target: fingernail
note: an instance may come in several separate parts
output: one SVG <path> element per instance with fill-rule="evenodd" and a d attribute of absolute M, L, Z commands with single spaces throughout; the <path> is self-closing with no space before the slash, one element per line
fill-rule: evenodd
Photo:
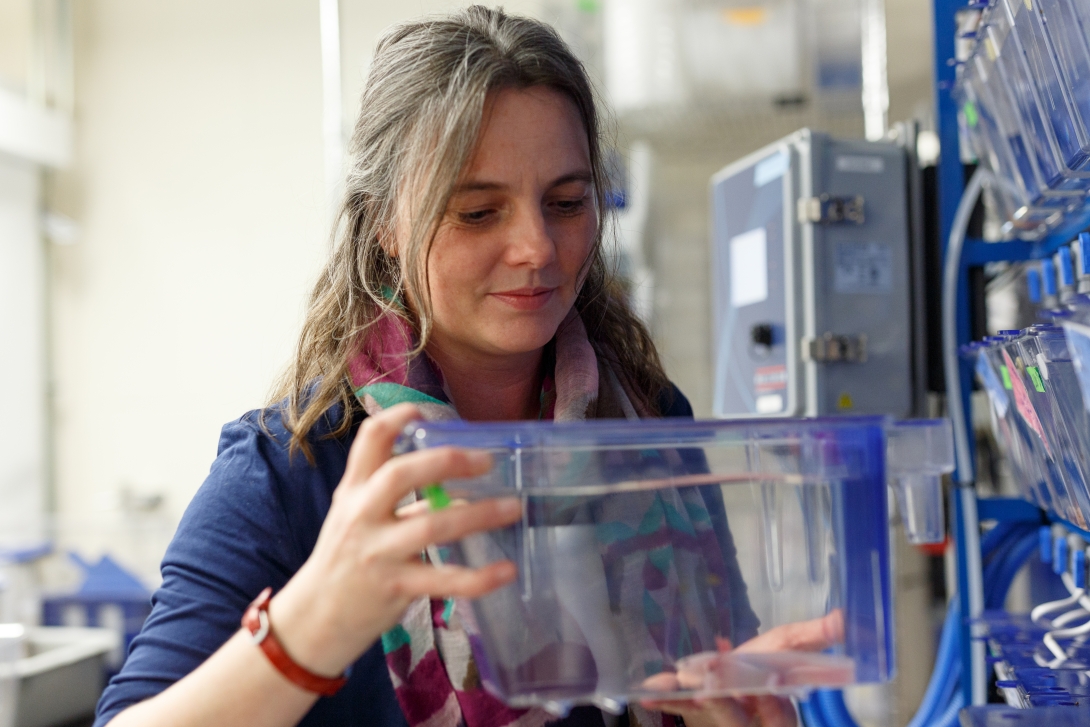
<path fill-rule="evenodd" d="M 498 501 L 498 507 L 502 515 L 508 517 L 512 517 L 521 513 L 521 503 L 519 499 L 515 498 L 503 498 Z"/>

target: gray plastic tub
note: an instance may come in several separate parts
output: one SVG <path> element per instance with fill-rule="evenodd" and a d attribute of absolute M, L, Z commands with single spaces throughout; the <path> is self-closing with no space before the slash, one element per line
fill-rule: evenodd
<path fill-rule="evenodd" d="M 119 643 L 118 636 L 113 630 L 94 628 L 37 627 L 26 629 L 25 656 L 16 662 L 15 670 L 19 685 L 15 727 L 51 727 L 93 714 L 98 699 L 105 685 L 105 658 Z"/>

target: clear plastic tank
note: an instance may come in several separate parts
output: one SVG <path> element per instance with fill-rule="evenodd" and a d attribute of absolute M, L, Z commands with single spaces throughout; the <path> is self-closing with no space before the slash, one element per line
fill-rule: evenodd
<path fill-rule="evenodd" d="M 902 516 L 916 540 L 943 539 L 940 475 L 953 465 L 948 423 L 939 420 L 898 426 L 883 417 L 760 422 L 682 421 L 487 424 L 423 423 L 411 426 L 402 441 L 403 449 L 448 445 L 485 449 L 494 455 L 494 469 L 484 477 L 443 483 L 451 503 L 510 494 L 523 498 L 524 514 L 521 524 L 436 549 L 433 559 L 474 566 L 508 558 L 519 567 L 516 582 L 471 603 L 457 603 L 455 611 L 470 634 L 481 677 L 488 688 L 514 706 L 543 705 L 557 714 L 583 702 L 614 710 L 630 699 L 763 693 L 800 694 L 814 687 L 888 681 L 894 665 L 886 483 L 893 484 L 912 511 Z M 809 650 L 783 650 L 777 637 L 805 633 Z"/>

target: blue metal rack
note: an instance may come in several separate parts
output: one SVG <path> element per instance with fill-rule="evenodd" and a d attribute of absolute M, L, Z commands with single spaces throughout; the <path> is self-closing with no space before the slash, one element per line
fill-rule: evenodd
<path fill-rule="evenodd" d="M 965 186 L 964 172 L 959 153 L 958 109 L 952 94 L 956 76 L 955 57 L 956 14 L 960 11 L 983 7 L 963 0 L 934 0 L 934 51 L 936 124 L 942 151 L 938 168 L 938 220 L 944 259 L 956 209 Z M 970 473 L 958 471 L 956 478 L 957 486 L 951 497 L 952 528 L 957 555 L 959 593 L 971 595 L 973 587 L 980 585 L 979 557 L 974 558 L 969 546 L 976 547 L 980 521 L 991 520 L 1009 522 L 1042 520 L 1043 512 L 1027 501 L 1014 499 L 977 498 Z M 969 238 L 965 240 L 960 267 L 957 306 L 958 345 L 968 343 L 971 338 L 969 268 L 997 261 L 1022 261 L 1047 257 L 1069 242 L 1090 223 L 1090 209 L 1084 215 L 1036 242 L 1015 241 L 995 243 Z M 973 671 L 980 679 L 986 666 L 980 658 L 974 663 L 972 641 L 968 625 L 972 612 L 972 597 L 961 597 L 960 602 L 962 613 L 961 648 L 962 664 L 971 665 L 961 683 L 966 704 L 973 704 Z M 971 365 L 962 360 L 960 371 L 963 404 L 967 417 L 971 416 L 969 397 L 972 390 L 973 374 Z"/>

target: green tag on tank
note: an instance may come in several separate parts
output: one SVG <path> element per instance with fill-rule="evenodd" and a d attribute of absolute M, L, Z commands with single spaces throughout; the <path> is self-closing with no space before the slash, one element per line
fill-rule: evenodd
<path fill-rule="evenodd" d="M 437 483 L 432 484 L 424 487 L 422 491 L 432 510 L 440 510 L 449 506 L 451 502 L 450 498 L 441 484 Z"/>
<path fill-rule="evenodd" d="M 971 101 L 967 101 L 963 106 L 963 111 L 966 121 L 970 127 L 976 127 L 979 121 L 977 112 L 974 105 Z"/>
<path fill-rule="evenodd" d="M 1001 365 L 1000 370 L 1002 381 L 1004 388 L 1008 390 L 1012 390 L 1013 388 L 1009 372 L 1005 365 Z"/>
<path fill-rule="evenodd" d="M 1043 381 L 1037 367 L 1027 366 L 1026 370 L 1032 380 L 1035 390 L 1040 393 L 1044 393 L 1045 390 Z"/>

